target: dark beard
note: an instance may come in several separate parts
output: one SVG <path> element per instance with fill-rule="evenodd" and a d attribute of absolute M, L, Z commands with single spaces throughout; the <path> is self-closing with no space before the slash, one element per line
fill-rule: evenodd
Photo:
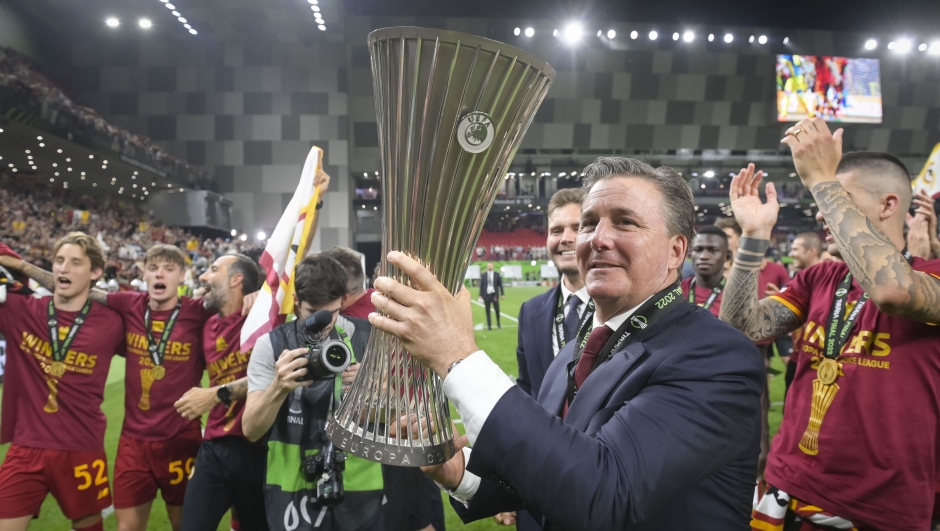
<path fill-rule="evenodd" d="M 217 312 L 221 310 L 225 303 L 225 301 L 222 297 L 218 296 L 214 290 L 211 290 L 203 299 L 203 307 L 207 310 L 213 311 Z"/>

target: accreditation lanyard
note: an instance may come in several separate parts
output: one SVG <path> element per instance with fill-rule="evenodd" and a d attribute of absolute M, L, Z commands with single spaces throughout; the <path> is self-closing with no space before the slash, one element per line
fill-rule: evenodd
<path fill-rule="evenodd" d="M 722 278 L 721 282 L 713 288 L 711 293 L 704 304 L 699 305 L 707 310 L 708 310 L 721 293 L 726 283 L 726 279 Z M 696 294 L 695 285 L 696 281 L 694 277 L 693 277 L 690 283 L 688 298 L 688 301 L 694 305 L 696 302 Z"/>
<path fill-rule="evenodd" d="M 555 325 L 555 334 L 559 353 L 567 343 L 567 341 L 564 324 L 565 318 L 565 310 L 566 306 L 563 302 L 563 292 L 559 287 L 559 292 L 556 310 Z M 595 310 L 594 302 L 592 298 L 588 303 L 584 314 L 579 321 L 577 329 L 580 333 L 586 323 L 592 321 Z M 573 292 L 570 296 L 577 297 Z"/>
<path fill-rule="evenodd" d="M 850 270 L 837 287 L 833 296 L 832 309 L 828 318 L 826 332 L 826 341 L 824 355 L 826 359 L 836 360 L 849 336 L 857 318 L 869 297 L 866 293 L 863 293 L 848 316 L 845 316 L 845 308 L 847 304 L 848 295 L 852 285 L 853 276 Z M 913 261 L 913 255 L 905 248 L 901 253 L 910 265 Z"/>
<path fill-rule="evenodd" d="M 58 329 L 58 319 L 56 310 L 52 299 L 50 298 L 48 305 L 48 324 L 50 336 L 50 341 L 53 357 L 57 367 L 61 367 L 61 371 L 52 371 L 64 373 L 64 366 L 62 363 L 74 339 L 90 312 L 92 301 L 90 296 L 83 307 L 75 318 L 68 332 L 64 341 L 60 345 Z M 60 377 L 63 374 L 53 374 Z"/>
<path fill-rule="evenodd" d="M 153 336 L 152 332 L 151 311 L 149 303 L 145 312 L 144 320 L 145 328 L 148 340 L 148 348 L 150 356 L 155 366 L 162 366 L 165 354 L 166 347 L 171 333 L 181 309 L 182 298 L 178 298 L 176 306 L 165 325 L 160 341 L 158 343 Z"/>
<path fill-rule="evenodd" d="M 683 302 L 681 285 L 678 281 L 655 294 L 639 307 L 630 318 L 625 320 L 623 324 L 618 328 L 598 354 L 595 365 L 611 358 L 614 353 L 620 351 L 630 344 L 637 341 L 643 336 L 643 332 L 649 329 L 670 311 Z M 579 341 L 572 360 L 567 366 L 567 390 L 566 394 L 568 403 L 572 402 L 578 391 L 574 381 L 574 373 L 588 339 L 587 327 L 582 327 L 578 337 Z"/>

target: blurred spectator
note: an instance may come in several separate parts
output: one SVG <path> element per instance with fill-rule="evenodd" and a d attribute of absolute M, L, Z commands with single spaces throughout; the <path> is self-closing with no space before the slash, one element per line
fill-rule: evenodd
<path fill-rule="evenodd" d="M 79 230 L 97 238 L 106 254 L 105 272 L 97 287 L 110 291 L 147 289 L 141 279 L 142 259 L 145 252 L 155 243 L 168 243 L 187 250 L 191 263 L 186 275 L 186 294 L 197 288 L 199 273 L 219 256 L 232 252 L 249 252 L 255 246 L 239 240 L 207 239 L 201 242 L 198 237 L 182 229 L 163 226 L 139 210 L 136 202 L 113 196 L 94 196 L 84 195 L 72 190 L 48 187 L 37 178 L 19 175 L 14 179 L 0 175 L 0 239 L 31 263 L 46 270 L 51 270 L 50 254 L 56 240 L 74 230 Z"/>
<path fill-rule="evenodd" d="M 5 111 L 12 107 L 16 107 L 50 124 L 57 135 L 79 143 L 113 151 L 115 156 L 122 156 L 141 162 L 194 188 L 211 189 L 212 182 L 205 171 L 199 170 L 172 156 L 145 136 L 132 134 L 109 123 L 94 110 L 75 101 L 42 73 L 40 67 L 28 58 L 13 49 L 0 46 L 0 106 Z"/>

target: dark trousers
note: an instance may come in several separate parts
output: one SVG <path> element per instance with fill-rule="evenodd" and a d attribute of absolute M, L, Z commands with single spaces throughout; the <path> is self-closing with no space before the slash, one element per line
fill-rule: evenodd
<path fill-rule="evenodd" d="M 492 328 L 491 323 L 490 309 L 491 305 L 494 307 L 496 315 L 497 326 L 501 328 L 500 319 L 500 312 L 499 297 L 497 293 L 492 294 L 487 294 L 483 296 L 487 322 L 487 326 L 490 330 Z"/>
<path fill-rule="evenodd" d="M 265 479 L 266 448 L 262 445 L 253 444 L 242 438 L 233 436 L 204 441 L 197 455 L 193 475 L 188 484 L 184 500 L 181 531 L 215 531 L 228 508 L 234 507 L 242 530 L 247 531 L 268 531 L 265 509 L 263 487 Z"/>
<path fill-rule="evenodd" d="M 414 531 L 423 529 L 432 524 L 436 531 L 445 531 L 443 505 L 441 491 L 433 481 L 417 468 L 412 468 L 383 465 L 383 473 L 385 484 L 385 495 L 387 502 L 385 506 L 385 531 Z"/>

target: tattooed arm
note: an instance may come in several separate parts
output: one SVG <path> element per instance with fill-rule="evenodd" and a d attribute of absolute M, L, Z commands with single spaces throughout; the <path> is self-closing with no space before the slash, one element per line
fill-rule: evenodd
<path fill-rule="evenodd" d="M 735 327 L 755 342 L 776 337 L 794 330 L 803 323 L 801 317 L 779 301 L 769 298 L 758 301 L 758 280 L 761 260 L 769 243 L 767 239 L 760 239 L 745 237 L 740 242 L 738 252 L 732 267 L 722 300 L 720 318 Z"/>
<path fill-rule="evenodd" d="M 54 292 L 55 286 L 55 280 L 53 274 L 29 263 L 22 260 L 5 257 L 9 259 L 3 261 L 0 265 L 4 265 L 16 270 L 20 271 L 30 278 L 34 280 L 42 287 L 51 292 Z M 93 288 L 90 293 L 91 300 L 107 305 L 107 293 L 103 291 Z"/>
<path fill-rule="evenodd" d="M 854 277 L 880 310 L 888 314 L 922 322 L 935 323 L 940 322 L 940 280 L 928 274 L 913 270 L 897 247 L 883 231 L 873 225 L 870 219 L 864 215 L 851 199 L 841 183 L 827 180 L 815 184 L 811 190 L 842 256 Z"/>
<path fill-rule="evenodd" d="M 742 228 L 743 234 L 722 298 L 720 318 L 744 333 L 754 341 L 772 338 L 796 329 L 801 323 L 801 318 L 785 305 L 773 299 L 758 300 L 759 288 L 758 283 L 761 261 L 768 245 L 771 232 L 776 221 L 779 209 L 773 184 L 769 182 L 766 187 L 767 201 L 763 203 L 759 195 L 759 187 L 763 172 L 755 172 L 755 165 L 751 164 L 732 179 L 729 196 L 736 220 Z"/>
<path fill-rule="evenodd" d="M 901 237 L 894 241 L 865 215 L 852 200 L 845 188 L 835 177 L 842 154 L 842 128 L 831 134 L 824 120 L 818 119 L 803 120 L 788 130 L 787 135 L 781 142 L 789 145 L 793 154 L 794 164 L 801 179 L 812 193 L 842 256 L 856 280 L 879 309 L 888 314 L 907 318 L 916 321 L 932 323 L 940 322 L 940 280 L 922 272 L 914 271 L 899 250 L 904 243 Z"/>

